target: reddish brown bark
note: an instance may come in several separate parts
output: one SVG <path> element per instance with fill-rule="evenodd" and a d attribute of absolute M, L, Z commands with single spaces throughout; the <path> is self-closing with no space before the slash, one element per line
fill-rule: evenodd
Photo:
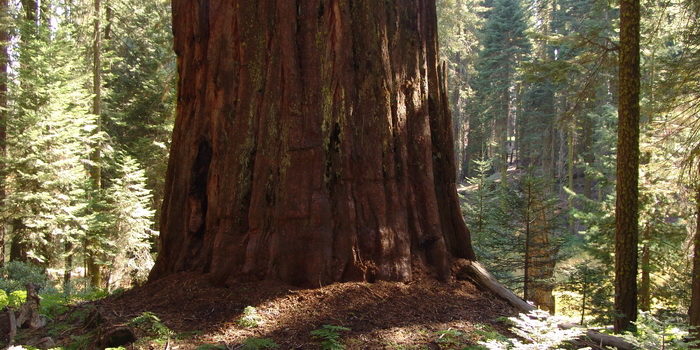
<path fill-rule="evenodd" d="M 697 185 L 696 192 L 696 223 L 694 239 L 694 247 L 692 281 L 691 304 L 688 313 L 690 326 L 693 327 L 692 332 L 694 339 L 700 341 L 700 184 Z M 700 344 L 696 347 L 700 348 Z M 700 177 L 698 179 L 700 182 Z"/>
<path fill-rule="evenodd" d="M 615 277 L 615 314 L 614 326 L 615 332 L 621 332 L 632 328 L 637 315 L 637 286 L 636 282 L 638 267 L 637 247 L 638 241 L 638 213 L 639 129 L 640 59 L 640 7 L 639 0 L 620 0 L 620 35 L 618 125 L 616 202 Z"/>
<path fill-rule="evenodd" d="M 167 177 L 161 229 L 161 248 L 151 280 L 179 271 L 209 273 L 218 283 L 246 279 L 277 279 L 300 285 L 318 286 L 336 281 L 359 280 L 412 280 L 422 270 L 447 279 L 451 257 L 474 259 L 467 228 L 461 217 L 456 191 L 452 133 L 443 70 L 437 63 L 435 0 L 349 1 L 291 0 L 173 0 L 173 25 L 180 78 L 177 116 Z"/>

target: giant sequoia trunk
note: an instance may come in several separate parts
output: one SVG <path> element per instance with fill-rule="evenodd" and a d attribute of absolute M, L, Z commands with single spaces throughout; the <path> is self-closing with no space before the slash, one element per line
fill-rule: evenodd
<path fill-rule="evenodd" d="M 437 63 L 435 0 L 256 0 L 173 0 L 173 26 L 180 78 L 178 106 L 162 216 L 160 253 L 150 279 L 181 271 L 207 273 L 218 283 L 247 279 L 277 279 L 299 285 L 317 286 L 337 281 L 360 280 L 410 280 L 424 272 L 445 280 L 449 275 L 451 258 L 474 259 L 469 234 L 461 216 L 456 193 L 451 127 L 443 70 Z"/>

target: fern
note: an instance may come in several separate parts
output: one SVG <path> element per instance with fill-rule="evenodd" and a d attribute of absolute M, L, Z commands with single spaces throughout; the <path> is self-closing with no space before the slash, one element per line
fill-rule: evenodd
<path fill-rule="evenodd" d="M 242 345 L 241 350 L 252 350 L 271 349 L 275 349 L 280 346 L 272 340 L 268 338 L 247 338 Z"/>
<path fill-rule="evenodd" d="M 130 321 L 129 324 L 131 326 L 139 329 L 151 336 L 158 338 L 165 338 L 169 337 L 174 333 L 165 325 L 164 325 L 158 316 L 151 312 L 143 312 L 143 313 Z"/>
<path fill-rule="evenodd" d="M 349 328 L 340 326 L 328 325 L 323 325 L 321 328 L 311 331 L 311 336 L 315 339 L 319 340 L 322 350 L 344 350 L 345 348 L 341 341 L 341 336 L 340 332 L 346 332 L 352 330 Z"/>
<path fill-rule="evenodd" d="M 204 344 L 197 347 L 196 350 L 225 350 L 228 348 L 224 345 L 208 344 Z"/>

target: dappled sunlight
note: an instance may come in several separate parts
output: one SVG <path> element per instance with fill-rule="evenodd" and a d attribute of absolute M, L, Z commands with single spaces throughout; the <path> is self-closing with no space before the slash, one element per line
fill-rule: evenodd
<path fill-rule="evenodd" d="M 99 302 L 100 309 L 109 324 L 117 324 L 130 320 L 145 311 L 152 312 L 177 334 L 198 328 L 202 333 L 180 341 L 184 344 L 218 343 L 239 344 L 249 338 L 272 338 L 284 348 L 305 347 L 314 343 L 310 332 L 324 325 L 344 326 L 351 329 L 342 338 L 353 348 L 363 348 L 380 340 L 384 344 L 426 344 L 435 340 L 441 330 L 456 329 L 466 333 L 477 324 L 487 324 L 506 329 L 495 320 L 502 316 L 511 316 L 511 309 L 505 302 L 483 292 L 468 282 L 441 283 L 429 280 L 406 283 L 340 283 L 316 289 L 300 289 L 270 281 L 242 283 L 226 288 L 212 286 L 194 275 L 169 276 L 145 286 Z"/>

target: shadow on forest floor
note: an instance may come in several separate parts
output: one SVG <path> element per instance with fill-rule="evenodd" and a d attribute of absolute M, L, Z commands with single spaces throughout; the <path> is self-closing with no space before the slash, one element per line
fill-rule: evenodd
<path fill-rule="evenodd" d="M 320 348 L 317 341 L 311 337 L 310 332 L 324 325 L 344 326 L 351 330 L 342 333 L 343 342 L 348 349 L 437 349 L 438 332 L 450 329 L 466 334 L 459 340 L 467 345 L 480 339 L 468 336 L 479 327 L 495 328 L 499 333 L 508 333 L 506 325 L 496 320 L 500 317 L 513 315 L 515 311 L 505 302 L 480 290 L 468 282 L 460 281 L 441 283 L 430 279 L 409 283 L 339 283 L 315 289 L 301 289 L 269 281 L 238 284 L 232 287 L 216 287 L 200 276 L 188 274 L 177 274 L 93 303 L 99 317 L 101 330 L 123 325 L 147 311 L 152 313 L 177 334 L 189 334 L 166 345 L 152 348 L 194 349 L 203 344 L 226 344 L 230 349 L 250 338 L 269 338 L 279 345 L 279 349 L 309 349 Z M 238 322 L 247 306 L 254 306 L 255 320 L 246 326 Z M 63 342 L 71 341 L 71 337 L 64 337 Z"/>

